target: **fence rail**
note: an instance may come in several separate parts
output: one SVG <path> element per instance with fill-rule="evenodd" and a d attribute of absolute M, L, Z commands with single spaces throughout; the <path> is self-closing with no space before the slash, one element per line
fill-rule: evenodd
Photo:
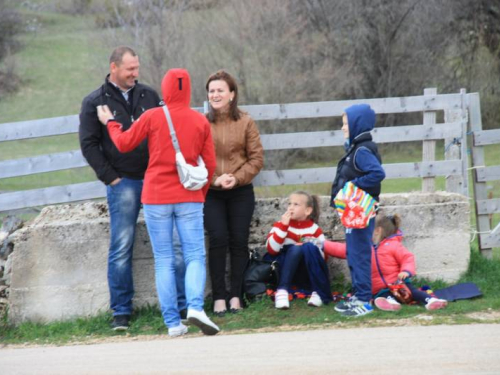
<path fill-rule="evenodd" d="M 423 191 L 434 191 L 434 177 L 447 176 L 447 190 L 468 195 L 467 176 L 468 164 L 467 151 L 467 124 L 473 132 L 473 153 L 474 187 L 477 201 L 478 229 L 481 248 L 492 245 L 500 246 L 500 230 L 486 230 L 484 218 L 493 212 L 499 212 L 500 202 L 487 199 L 485 182 L 500 179 L 500 166 L 485 167 L 482 146 L 500 142 L 500 130 L 482 131 L 478 94 L 466 94 L 464 90 L 457 94 L 436 94 L 436 89 L 426 89 L 423 96 L 340 101 L 242 106 L 256 121 L 339 117 L 347 106 L 359 103 L 369 103 L 377 114 L 389 114 L 422 112 L 422 124 L 399 126 L 387 128 L 377 128 L 372 131 L 376 143 L 392 143 L 421 141 L 423 145 L 423 160 L 415 163 L 383 164 L 388 179 L 409 178 L 423 178 Z M 106 197 L 106 188 L 100 181 L 13 192 L 0 193 L 0 211 L 9 211 L 30 207 Z M 85 167 L 87 163 L 79 150 L 63 152 L 11 160 L 0 161 L 0 179 Z M 0 124 L 0 142 L 12 141 L 78 133 L 79 120 L 77 115 L 47 119 Z M 272 134 L 263 134 L 261 138 L 265 150 L 284 150 L 289 149 L 343 146 L 344 140 L 341 130 Z M 265 186 L 331 182 L 337 171 L 334 167 L 279 170 L 263 170 L 254 181 L 256 186 Z M 445 160 L 436 161 L 435 148 L 437 140 L 444 140 L 446 145 Z M 444 111 L 445 123 L 436 123 L 437 111 Z M 204 107 L 195 107 L 198 111 L 202 112 Z"/>

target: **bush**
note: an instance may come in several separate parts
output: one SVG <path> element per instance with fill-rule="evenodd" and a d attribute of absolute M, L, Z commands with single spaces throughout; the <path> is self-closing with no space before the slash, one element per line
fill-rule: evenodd
<path fill-rule="evenodd" d="M 11 1 L 5 0 L 0 0 L 0 9 L 3 9 L 0 13 L 0 63 L 3 63 L 0 66 L 0 99 L 5 93 L 10 93 L 16 90 L 19 84 L 19 79 L 15 73 L 15 64 L 11 57 L 13 52 L 14 52 L 20 48 L 20 44 L 16 37 L 22 30 L 22 19 L 20 14 L 14 9 Z"/>

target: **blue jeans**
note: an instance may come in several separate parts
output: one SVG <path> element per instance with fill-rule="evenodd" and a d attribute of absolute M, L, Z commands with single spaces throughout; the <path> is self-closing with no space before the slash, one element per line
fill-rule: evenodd
<path fill-rule="evenodd" d="M 130 315 L 132 311 L 132 301 L 134 294 L 134 290 L 132 274 L 132 259 L 137 219 L 141 205 L 141 196 L 143 184 L 143 180 L 134 180 L 123 177 L 119 184 L 112 186 L 107 185 L 107 197 L 110 220 L 110 228 L 111 234 L 108 258 L 108 283 L 110 294 L 110 305 L 114 316 L 121 315 Z M 185 294 L 183 288 L 184 266 L 180 244 L 178 239 L 175 245 L 178 273 L 178 281 L 180 285 L 179 302 L 180 306 L 186 307 Z"/>
<path fill-rule="evenodd" d="M 375 225 L 375 218 L 370 219 L 368 227 L 361 229 L 354 229 L 346 228 L 346 235 L 347 261 L 350 271 L 353 290 L 357 298 L 362 301 L 367 302 L 371 301 L 372 295 L 371 268 L 372 252 L 372 237 Z"/>
<path fill-rule="evenodd" d="M 172 235 L 174 223 L 179 234 L 186 268 L 185 277 L 185 287 L 188 309 L 193 309 L 199 311 L 203 310 L 206 275 L 205 261 L 206 255 L 203 222 L 203 203 L 178 203 L 176 204 L 152 205 L 144 204 L 144 213 L 148 231 L 152 244 L 155 261 L 155 273 L 156 287 L 165 324 L 170 328 L 178 326 L 180 322 L 179 309 L 177 297 L 178 292 L 176 284 L 175 257 L 172 242 Z"/>

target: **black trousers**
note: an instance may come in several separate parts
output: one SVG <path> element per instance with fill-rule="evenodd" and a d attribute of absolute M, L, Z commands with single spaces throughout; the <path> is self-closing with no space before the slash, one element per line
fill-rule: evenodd
<path fill-rule="evenodd" d="M 241 297 L 243 277 L 249 258 L 248 248 L 249 228 L 255 205 L 255 197 L 252 183 L 245 186 L 229 190 L 209 190 L 204 207 L 204 223 L 209 236 L 209 249 L 208 253 L 209 265 L 214 300 L 237 297 Z M 230 255 L 230 284 L 229 295 L 226 286 L 226 260 L 228 248 Z"/>

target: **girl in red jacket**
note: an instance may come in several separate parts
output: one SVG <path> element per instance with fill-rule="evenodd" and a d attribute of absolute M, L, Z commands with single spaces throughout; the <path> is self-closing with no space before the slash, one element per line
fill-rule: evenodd
<path fill-rule="evenodd" d="M 403 237 L 400 229 L 401 219 L 398 214 L 385 216 L 379 213 L 376 218 L 375 227 L 373 236 L 372 261 L 371 277 L 372 281 L 372 294 L 374 295 L 376 308 L 386 311 L 398 311 L 401 307 L 400 303 L 393 298 L 388 288 L 388 284 L 394 284 L 398 282 L 406 282 L 412 293 L 412 299 L 425 305 L 426 309 L 433 310 L 444 308 L 448 301 L 435 298 L 413 286 L 409 281 L 409 278 L 415 275 L 416 269 L 414 255 L 403 246 L 402 241 Z M 324 247 L 325 253 L 331 256 L 339 258 L 346 258 L 346 244 L 329 241 L 325 241 Z"/>

